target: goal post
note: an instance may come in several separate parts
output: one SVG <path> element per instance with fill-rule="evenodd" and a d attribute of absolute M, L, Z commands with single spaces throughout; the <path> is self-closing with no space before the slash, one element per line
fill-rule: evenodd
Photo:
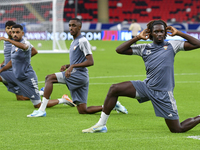
<path fill-rule="evenodd" d="M 66 46 L 66 42 L 65 40 L 67 35 L 64 31 L 64 27 L 63 16 L 64 10 L 65 0 L 10 0 L 0 0 L 0 36 L 6 36 L 5 29 L 5 24 L 8 20 L 12 20 L 18 24 L 22 24 L 25 29 L 25 38 L 30 41 L 33 45 L 38 51 L 40 53 L 67 53 L 69 52 Z M 3 53 L 3 42 L 0 42 L 0 53 Z"/>

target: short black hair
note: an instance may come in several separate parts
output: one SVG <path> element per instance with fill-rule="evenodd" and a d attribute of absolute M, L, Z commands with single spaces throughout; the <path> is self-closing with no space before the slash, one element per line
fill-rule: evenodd
<path fill-rule="evenodd" d="M 10 20 L 5 23 L 5 27 L 10 26 L 12 26 L 16 24 L 14 21 Z"/>
<path fill-rule="evenodd" d="M 22 25 L 18 24 L 16 24 L 11 27 L 13 28 L 20 28 L 23 32 L 23 28 Z"/>
<path fill-rule="evenodd" d="M 79 24 L 80 22 L 81 27 L 82 26 L 82 22 L 81 19 L 76 18 L 73 18 L 69 20 L 76 20 Z"/>
<path fill-rule="evenodd" d="M 154 21 L 150 21 L 147 25 L 147 29 L 149 29 L 150 34 L 149 35 L 149 39 L 152 40 L 153 40 L 153 36 L 151 35 L 152 31 L 154 25 L 160 24 L 164 26 L 165 30 L 165 39 L 167 35 L 167 33 L 166 29 L 167 25 L 166 22 L 162 20 L 152 20 Z"/>

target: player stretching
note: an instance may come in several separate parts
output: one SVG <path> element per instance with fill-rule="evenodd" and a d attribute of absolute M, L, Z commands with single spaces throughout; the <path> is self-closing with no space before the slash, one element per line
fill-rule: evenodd
<path fill-rule="evenodd" d="M 10 68 L 10 69 L 4 72 L 0 75 L 0 82 L 3 82 L 6 87 L 7 87 L 8 91 L 12 92 L 12 93 L 16 94 L 17 101 L 18 100 L 29 100 L 29 98 L 28 97 L 24 97 L 23 94 L 19 88 L 20 87 L 11 84 L 7 84 L 7 83 L 4 78 L 6 77 L 4 76 L 7 76 L 12 73 L 12 68 Z M 11 55 L 12 43 L 8 42 L 10 41 L 5 41 L 4 44 L 4 61 L 0 64 L 0 68 L 4 67 L 11 59 Z M 5 24 L 5 30 L 7 34 L 9 39 L 13 40 L 11 35 L 12 27 L 12 26 L 16 24 L 15 22 L 11 21 L 7 21 Z M 37 55 L 37 51 L 33 46 L 32 51 L 32 55 L 33 57 L 36 53 Z"/>
<path fill-rule="evenodd" d="M 38 89 L 38 83 L 36 74 L 32 67 L 30 62 L 31 60 L 31 51 L 34 47 L 30 43 L 30 42 L 25 40 L 22 38 L 24 34 L 22 25 L 17 24 L 12 26 L 12 36 L 14 40 L 8 39 L 4 37 L 0 37 L 0 41 L 1 40 L 7 41 L 13 44 L 11 51 L 11 61 L 8 62 L 5 66 L 0 69 L 0 76 L 6 72 L 8 71 L 5 71 L 12 67 L 12 71 L 8 74 L 6 76 L 2 76 L 8 85 L 18 86 L 22 93 L 31 100 L 35 108 L 39 108 L 40 104 L 41 106 L 41 101 Z M 58 104 L 58 100 L 53 100 L 48 103 L 48 107 L 50 107 Z"/>
<path fill-rule="evenodd" d="M 143 81 L 129 81 L 116 84 L 111 86 L 104 103 L 104 107 L 100 118 L 96 125 L 88 129 L 82 130 L 82 132 L 86 133 L 103 132 L 107 132 L 106 123 L 111 111 L 115 105 L 119 96 L 126 96 L 131 98 L 135 98 L 141 103 L 151 100 L 155 111 L 156 116 L 163 117 L 170 131 L 174 133 L 178 133 L 185 132 L 191 129 L 200 123 L 200 116 L 195 116 L 197 117 L 187 119 L 180 123 L 178 114 L 177 109 L 176 102 L 173 95 L 174 83 L 174 57 L 180 50 L 187 51 L 192 50 L 200 47 L 200 41 L 197 39 L 190 36 L 179 31 L 173 27 L 167 25 L 164 21 L 160 20 L 156 20 L 148 23 L 147 25 L 147 29 L 143 30 L 139 35 L 124 43 L 117 47 L 116 51 L 120 54 L 129 55 L 138 55 L 142 57 L 145 63 L 147 78 Z M 169 41 L 167 42 L 163 40 L 166 38 L 167 32 L 171 32 L 170 36 L 180 36 L 188 41 Z M 146 40 L 149 38 L 154 42 L 151 44 L 147 44 L 131 45 L 140 39 Z"/>
<path fill-rule="evenodd" d="M 70 64 L 62 66 L 61 67 L 60 72 L 54 74 L 48 75 L 47 76 L 45 82 L 44 94 L 43 97 L 42 104 L 39 109 L 35 111 L 31 114 L 26 116 L 29 117 L 39 117 L 46 116 L 46 111 L 45 113 L 46 106 L 49 101 L 49 98 L 52 92 L 53 88 L 53 84 L 56 83 L 66 84 L 71 94 L 72 99 L 71 101 L 67 95 L 66 96 L 62 98 L 57 100 L 61 101 L 66 99 L 70 102 L 67 104 L 73 106 L 77 105 L 77 107 L 79 114 L 92 114 L 97 112 L 102 111 L 102 106 L 93 106 L 87 107 L 87 102 L 89 83 L 88 69 L 86 67 L 92 66 L 94 63 L 92 53 L 90 47 L 91 47 L 88 40 L 83 36 L 81 34 L 81 30 L 82 24 L 81 20 L 75 18 L 70 20 L 69 25 L 70 34 L 72 35 L 74 39 L 71 44 L 70 49 Z M 115 109 L 123 113 L 128 113 L 125 107 L 123 106 L 118 102 L 115 107 Z"/>

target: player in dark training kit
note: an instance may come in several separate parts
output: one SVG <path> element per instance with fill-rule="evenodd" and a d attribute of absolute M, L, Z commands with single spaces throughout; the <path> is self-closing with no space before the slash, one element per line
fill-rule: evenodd
<path fill-rule="evenodd" d="M 191 129 L 200 123 L 200 115 L 193 118 L 189 118 L 184 121 L 180 123 L 177 109 L 176 102 L 173 95 L 174 85 L 174 58 L 176 54 L 180 51 L 187 51 L 195 49 L 200 48 L 200 41 L 192 36 L 185 34 L 171 26 L 167 26 L 165 22 L 161 20 L 156 20 L 148 23 L 147 25 L 147 29 L 143 30 L 139 35 L 124 43 L 117 47 L 116 52 L 120 54 L 129 55 L 136 55 L 141 56 L 145 64 L 147 78 L 143 81 L 129 81 L 116 84 L 111 86 L 104 103 L 104 107 L 100 118 L 97 124 L 87 129 L 81 131 L 85 133 L 103 132 L 107 132 L 106 123 L 111 111 L 115 105 L 119 96 L 126 96 L 131 98 L 135 98 L 141 103 L 148 101 L 152 102 L 156 116 L 163 117 L 170 131 L 174 133 L 178 133 L 185 132 Z M 177 35 L 187 40 L 185 41 L 164 41 L 167 35 L 167 31 L 171 33 L 170 36 L 174 36 Z M 150 44 L 145 44 L 131 45 L 141 39 L 146 40 L 149 38 L 154 42 Z"/>
<path fill-rule="evenodd" d="M 12 26 L 12 34 L 13 40 L 5 38 L 6 37 L 0 37 L 0 40 L 8 41 L 8 42 L 12 43 L 11 55 L 11 59 L 5 66 L 0 69 L 0 78 L 1 80 L 3 76 L 3 81 L 7 83 L 6 84 L 14 86 L 18 86 L 23 95 L 29 98 L 33 104 L 35 108 L 39 108 L 41 104 L 41 100 L 38 88 L 38 83 L 37 76 L 31 65 L 31 57 L 32 53 L 33 45 L 31 45 L 29 41 L 25 40 L 23 37 L 24 34 L 22 25 L 16 24 Z M 51 107 L 58 104 L 57 100 L 53 101 L 53 100 L 48 103 L 48 107 Z M 7 71 L 7 70 L 12 67 L 12 71 L 8 74 L 4 75 Z"/>
<path fill-rule="evenodd" d="M 94 63 L 90 45 L 88 40 L 83 36 L 81 34 L 81 30 L 82 24 L 81 20 L 77 19 L 78 18 L 74 18 L 70 20 L 69 25 L 70 32 L 74 39 L 71 44 L 70 47 L 70 51 L 69 55 L 70 59 L 70 64 L 61 66 L 60 72 L 49 75 L 47 75 L 45 82 L 44 96 L 43 97 L 42 104 L 39 109 L 34 111 L 32 114 L 26 116 L 29 117 L 41 117 L 46 116 L 46 112 L 45 110 L 48 102 L 51 101 L 49 98 L 52 92 L 54 83 L 66 84 L 70 92 L 73 102 L 72 102 L 67 95 L 66 98 L 69 102 L 67 104 L 72 106 L 77 105 L 77 109 L 80 115 L 81 114 L 92 114 L 97 112 L 102 111 L 102 106 L 93 106 L 87 107 L 87 102 L 89 86 L 89 79 L 88 70 L 86 67 L 92 66 Z M 125 107 L 123 106 L 118 102 L 115 107 L 116 110 L 126 114 L 127 113 L 128 113 Z M 57 99 L 60 101 L 65 100 L 65 98 L 60 98 L 62 99 Z"/>
<path fill-rule="evenodd" d="M 6 87 L 7 87 L 8 91 L 9 91 L 15 94 L 18 101 L 19 100 L 29 100 L 29 98 L 24 96 L 23 95 L 22 91 L 20 89 L 17 85 L 9 84 L 8 85 L 6 80 L 5 82 L 5 77 L 10 75 L 11 73 L 12 75 L 12 68 L 8 69 L 8 70 L 3 72 L 2 74 L 1 72 L 0 78 L 0 82 L 3 82 Z M 4 41 L 4 61 L 0 64 L 0 68 L 4 67 L 11 59 L 11 55 L 12 43 L 11 43 L 8 41 Z M 15 22 L 11 21 L 7 21 L 5 24 L 5 30 L 7 34 L 9 39 L 12 40 L 13 40 L 12 37 L 11 32 L 12 34 L 12 26 L 16 24 Z M 33 47 L 31 51 L 31 56 L 33 56 L 37 54 L 37 50 Z"/>

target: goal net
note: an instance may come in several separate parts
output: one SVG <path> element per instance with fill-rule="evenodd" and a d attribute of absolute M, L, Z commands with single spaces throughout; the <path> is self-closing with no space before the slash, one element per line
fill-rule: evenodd
<path fill-rule="evenodd" d="M 8 37 L 5 31 L 5 24 L 8 20 L 12 20 L 18 24 L 21 24 L 24 28 L 25 36 L 38 51 L 40 53 L 64 53 L 69 52 L 66 46 L 65 40 L 67 35 L 64 31 L 63 14 L 65 0 L 0 0 L 0 36 Z M 3 42 L 0 42 L 0 52 L 3 53 Z"/>

